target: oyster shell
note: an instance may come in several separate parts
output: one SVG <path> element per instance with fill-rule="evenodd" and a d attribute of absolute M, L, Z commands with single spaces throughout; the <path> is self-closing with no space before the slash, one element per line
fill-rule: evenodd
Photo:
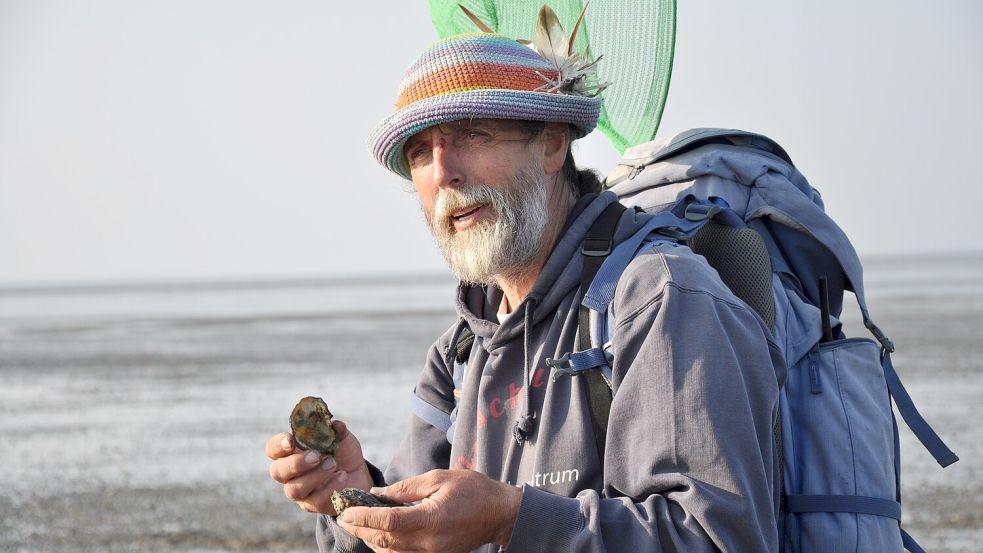
<path fill-rule="evenodd" d="M 347 508 L 356 506 L 377 507 L 394 507 L 398 505 L 359 489 L 355 488 L 347 488 L 333 493 L 331 499 L 333 505 L 337 516 L 340 516 Z"/>
<path fill-rule="evenodd" d="M 302 398 L 294 408 L 290 417 L 290 424 L 295 442 L 299 448 L 306 450 L 315 450 L 323 453 L 334 454 L 336 435 L 331 425 L 332 421 L 332 416 L 326 404 L 320 397 L 309 397 Z"/>

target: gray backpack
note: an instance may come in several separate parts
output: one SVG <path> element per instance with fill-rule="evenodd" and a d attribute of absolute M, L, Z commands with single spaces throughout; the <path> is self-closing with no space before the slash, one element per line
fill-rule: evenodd
<path fill-rule="evenodd" d="M 691 224 L 677 233 L 721 273 L 722 280 L 766 320 L 783 352 L 790 373 L 781 395 L 776 435 L 783 478 L 781 534 L 785 551 L 820 552 L 923 551 L 901 527 L 900 456 L 892 399 L 904 421 L 943 468 L 958 460 L 916 410 L 890 361 L 894 345 L 872 320 L 865 303 L 861 261 L 844 233 L 826 213 L 821 199 L 778 144 L 762 135 L 727 129 L 693 129 L 665 141 L 651 142 L 630 149 L 606 181 L 606 187 L 618 195 L 623 204 L 654 213 L 672 211 Z M 854 293 L 866 327 L 875 339 L 845 337 L 839 320 L 846 290 Z M 762 270 L 747 270 L 748 260 L 765 251 L 764 267 L 770 262 L 770 282 L 763 302 L 759 284 L 747 282 Z M 595 305 L 591 316 L 603 322 L 605 306 Z M 593 347 L 602 349 L 607 338 L 602 331 Z M 603 270 L 598 274 L 616 280 L 621 273 Z M 756 246 L 743 238 L 751 230 Z M 693 215 L 687 205 L 704 206 Z M 713 233 L 708 233 L 707 222 L 715 222 Z"/>

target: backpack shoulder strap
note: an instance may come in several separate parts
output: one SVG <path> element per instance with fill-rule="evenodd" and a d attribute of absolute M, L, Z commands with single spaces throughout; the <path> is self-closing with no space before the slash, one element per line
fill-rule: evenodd
<path fill-rule="evenodd" d="M 617 224 L 627 207 L 617 202 L 612 202 L 592 224 L 582 244 L 583 266 L 581 276 L 581 286 L 582 294 L 586 295 L 596 275 L 613 248 L 613 239 Z M 588 386 L 588 397 L 596 447 L 600 462 L 603 463 L 607 428 L 612 398 L 610 381 L 600 369 L 587 371 L 584 376 Z M 581 303 L 578 314 L 578 351 L 591 351 L 590 310 Z"/>

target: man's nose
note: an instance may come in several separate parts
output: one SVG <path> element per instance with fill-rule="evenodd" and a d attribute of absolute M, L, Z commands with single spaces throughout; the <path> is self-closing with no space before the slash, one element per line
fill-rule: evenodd
<path fill-rule="evenodd" d="M 457 187 L 464 183 L 463 167 L 457 150 L 445 136 L 437 136 L 434 141 L 432 157 L 432 165 L 434 182 L 440 187 Z"/>

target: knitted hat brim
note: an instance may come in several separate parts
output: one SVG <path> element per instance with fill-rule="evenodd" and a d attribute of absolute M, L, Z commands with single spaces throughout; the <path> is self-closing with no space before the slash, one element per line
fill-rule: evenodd
<path fill-rule="evenodd" d="M 574 125 L 582 137 L 592 131 L 596 125 L 599 116 L 601 101 L 600 97 L 579 96 L 542 92 L 495 89 L 477 89 L 439 95 L 410 104 L 386 118 L 373 129 L 369 136 L 368 145 L 377 161 L 391 171 L 407 180 L 412 179 L 403 154 L 404 144 L 414 135 L 426 129 L 442 123 L 466 119 L 481 118 L 521 120 L 568 123 Z"/>

